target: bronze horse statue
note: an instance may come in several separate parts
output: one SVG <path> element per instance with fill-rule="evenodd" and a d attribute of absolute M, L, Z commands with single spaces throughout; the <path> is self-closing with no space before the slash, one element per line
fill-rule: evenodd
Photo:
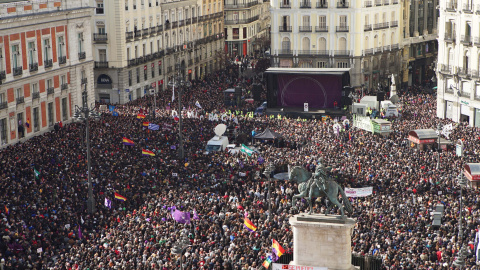
<path fill-rule="evenodd" d="M 298 188 L 299 194 L 293 196 L 292 204 L 295 208 L 297 198 L 307 198 L 310 207 L 309 214 L 312 214 L 312 197 L 327 197 L 330 202 L 333 203 L 328 205 L 325 215 L 330 211 L 332 204 L 337 205 L 341 212 L 341 217 L 344 218 L 344 209 L 351 215 L 353 212 L 353 208 L 344 191 L 339 184 L 330 178 L 325 180 L 325 191 L 319 189 L 315 183 L 313 183 L 312 173 L 303 168 L 304 167 L 296 166 L 291 169 L 289 177 L 290 180 L 295 180 L 298 184 Z M 343 200 L 343 206 L 337 199 L 339 192 L 342 196 Z"/>

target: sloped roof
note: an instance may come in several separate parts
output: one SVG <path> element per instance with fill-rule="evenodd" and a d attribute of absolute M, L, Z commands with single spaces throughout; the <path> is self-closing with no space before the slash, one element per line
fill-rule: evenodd
<path fill-rule="evenodd" d="M 273 139 L 282 137 L 282 135 L 276 132 L 272 131 L 268 128 L 266 128 L 263 132 L 254 136 L 255 139 Z"/>

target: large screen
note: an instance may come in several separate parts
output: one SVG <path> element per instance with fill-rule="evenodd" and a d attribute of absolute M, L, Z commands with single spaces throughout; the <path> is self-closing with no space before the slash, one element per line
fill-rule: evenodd
<path fill-rule="evenodd" d="M 333 108 L 335 100 L 340 105 L 342 85 L 342 75 L 311 75 L 289 74 L 277 74 L 278 91 L 277 94 L 277 106 L 288 107 L 303 107 L 304 103 L 308 103 L 310 108 Z"/>

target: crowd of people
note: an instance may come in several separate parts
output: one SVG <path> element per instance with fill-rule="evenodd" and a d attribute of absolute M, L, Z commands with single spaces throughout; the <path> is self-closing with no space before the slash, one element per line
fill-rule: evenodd
<path fill-rule="evenodd" d="M 147 96 L 124 105 L 117 105 L 113 111 L 103 110 L 100 122 L 90 121 L 92 169 L 88 171 L 83 123 L 70 123 L 56 130 L 0 150 L 0 178 L 2 207 L 0 225 L 0 269 L 180 269 L 180 263 L 187 269 L 262 269 L 262 263 L 272 251 L 272 239 L 277 240 L 290 255 L 293 249 L 293 235 L 287 218 L 308 208 L 305 200 L 299 200 L 294 208 L 291 197 L 297 193 L 297 183 L 288 180 L 269 183 L 263 172 L 268 164 L 274 164 L 277 172 L 284 171 L 287 164 L 302 166 L 313 172 L 320 158 L 325 165 L 333 167 L 331 174 L 344 187 L 373 187 L 373 195 L 363 198 L 351 198 L 356 224 L 352 238 L 352 253 L 359 255 L 381 256 L 384 269 L 450 269 L 460 247 L 469 246 L 465 269 L 476 269 L 475 240 L 479 225 L 480 203 L 477 190 L 465 188 L 463 194 L 464 231 L 462 240 L 458 238 L 459 188 L 456 179 L 465 163 L 478 161 L 480 130 L 462 124 L 456 125 L 449 138 L 452 142 L 462 138 L 465 147 L 464 156 L 458 157 L 451 151 L 436 153 L 411 148 L 407 139 L 409 130 L 436 127 L 438 123 L 449 124 L 450 120 L 436 118 L 436 100 L 431 95 L 405 92 L 401 94 L 402 118 L 393 120 L 392 134 L 386 138 L 351 127 L 344 131 L 349 137 L 333 132 L 335 121 L 307 120 L 246 116 L 256 107 L 252 104 L 230 108 L 223 106 L 223 89 L 241 85 L 249 93 L 253 80 L 238 76 L 238 68 L 230 66 L 224 70 L 192 82 L 192 87 L 183 93 L 184 111 L 195 111 L 204 117 L 183 119 L 184 159 L 178 160 L 178 125 L 172 114 L 173 107 L 171 89 L 157 95 L 156 116 L 152 115 L 153 97 Z M 256 142 L 257 152 L 251 155 L 223 152 L 205 153 L 205 146 L 218 122 L 208 120 L 209 113 L 239 112 L 235 123 L 240 133 L 249 134 L 254 130 L 272 129 L 283 136 L 282 145 Z M 96 212 L 89 215 L 87 207 L 87 173 L 91 173 Z M 187 224 L 176 222 L 172 216 L 172 207 L 184 212 L 195 213 L 199 216 Z M 445 205 L 441 228 L 433 228 L 431 213 L 438 202 Z M 190 244 L 181 255 L 172 253 L 175 243 L 183 237 L 188 237 Z M 243 225 L 245 216 L 258 228 L 251 233 Z M 160 125 L 160 130 L 150 130 L 142 124 L 146 121 Z M 324 201 L 315 205 L 315 212 L 322 213 L 326 210 Z M 129 138 L 135 145 L 124 145 L 121 138 Z M 152 151 L 156 156 L 142 156 L 142 150 Z M 115 199 L 115 193 L 125 197 L 125 201 Z M 147 118 L 139 120 L 137 114 L 145 114 Z"/>

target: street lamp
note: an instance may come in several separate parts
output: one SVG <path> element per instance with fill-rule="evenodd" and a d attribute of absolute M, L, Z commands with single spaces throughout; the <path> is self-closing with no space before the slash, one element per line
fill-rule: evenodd
<path fill-rule="evenodd" d="M 437 149 L 437 167 L 436 167 L 438 171 L 439 167 L 440 151 L 441 149 L 440 140 L 440 136 L 443 129 L 443 125 L 442 123 L 438 123 L 436 132 L 438 136 Z"/>
<path fill-rule="evenodd" d="M 150 90 L 150 92 L 153 96 L 154 94 L 154 104 L 153 117 L 155 120 L 156 116 L 156 90 L 155 92 L 156 88 L 151 87 Z"/>
<path fill-rule="evenodd" d="M 83 120 L 85 123 L 86 136 L 87 154 L 88 181 L 88 190 L 87 209 L 89 214 L 95 214 L 95 203 L 93 195 L 93 189 L 91 177 L 91 153 L 89 135 L 89 125 L 88 118 L 93 116 L 95 120 L 99 120 L 100 116 L 95 110 L 95 106 L 92 104 L 90 108 L 88 107 L 87 98 L 87 85 L 85 82 L 84 86 L 84 90 L 82 93 L 82 98 L 83 102 L 82 107 L 75 105 L 75 113 L 73 118 L 79 120 Z"/>
<path fill-rule="evenodd" d="M 271 174 L 274 170 L 275 169 L 275 165 L 273 163 L 269 163 L 265 169 L 264 174 L 267 178 L 269 183 L 268 191 L 269 215 L 269 220 L 270 222 L 272 218 L 271 201 L 271 182 L 272 182 L 271 178 Z"/>
<path fill-rule="evenodd" d="M 171 253 L 175 255 L 180 255 L 180 269 L 184 270 L 183 269 L 183 253 L 187 248 L 192 246 L 185 234 L 183 234 L 179 240 L 175 243 L 172 249 Z"/>
<path fill-rule="evenodd" d="M 179 159 L 184 159 L 184 148 L 183 144 L 182 127 L 182 99 L 183 87 L 191 87 L 191 83 L 187 80 L 184 80 L 180 73 L 180 66 L 178 63 L 175 67 L 179 70 L 178 71 L 176 76 L 174 76 L 173 80 L 168 83 L 168 86 L 172 87 L 174 93 L 177 86 L 178 90 L 178 104 L 179 126 L 179 144 L 178 155 Z"/>
<path fill-rule="evenodd" d="M 459 227 L 459 231 L 458 238 L 462 246 L 458 253 L 457 259 L 453 262 L 453 266 L 462 269 L 462 268 L 465 264 L 465 259 L 467 255 L 467 248 L 463 243 L 463 225 L 462 212 L 463 204 L 462 206 L 463 198 L 463 191 L 462 193 L 463 188 L 467 185 L 467 180 L 461 172 L 458 177 L 458 183 L 460 187 L 460 200 Z"/>

